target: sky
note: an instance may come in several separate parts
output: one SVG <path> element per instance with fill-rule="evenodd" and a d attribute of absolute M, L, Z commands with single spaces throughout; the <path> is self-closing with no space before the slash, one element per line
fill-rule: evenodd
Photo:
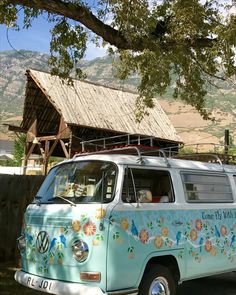
<path fill-rule="evenodd" d="M 14 49 L 18 50 L 22 49 L 27 50 L 37 51 L 41 53 L 49 53 L 50 38 L 50 29 L 54 26 L 51 24 L 49 24 L 43 16 L 38 17 L 40 18 L 34 20 L 31 28 L 27 29 L 21 29 L 20 31 L 16 31 L 10 28 L 7 31 L 7 27 L 4 25 L 0 25 L 0 51 L 10 50 Z M 93 43 L 88 43 L 87 53 L 85 59 L 89 60 L 106 55 L 106 48 L 97 48 Z"/>

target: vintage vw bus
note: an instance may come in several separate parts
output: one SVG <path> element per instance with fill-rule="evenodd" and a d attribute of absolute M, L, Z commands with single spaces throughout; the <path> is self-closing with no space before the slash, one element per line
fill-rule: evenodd
<path fill-rule="evenodd" d="M 51 169 L 34 200 L 28 207 L 25 213 L 22 234 L 17 241 L 22 259 L 22 269 L 16 272 L 15 277 L 16 281 L 31 288 L 53 294 L 99 295 L 106 294 L 175 295 L 177 283 L 196 278 L 236 270 L 236 170 L 234 166 L 175 159 L 165 157 L 124 154 L 124 149 L 118 149 L 111 152 L 77 156 L 58 165 Z"/>

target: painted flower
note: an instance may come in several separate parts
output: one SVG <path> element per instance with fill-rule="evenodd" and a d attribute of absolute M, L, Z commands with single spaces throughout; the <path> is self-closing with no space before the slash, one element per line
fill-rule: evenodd
<path fill-rule="evenodd" d="M 79 220 L 74 220 L 72 223 L 72 227 L 74 232 L 79 232 L 81 228 L 81 224 Z"/>
<path fill-rule="evenodd" d="M 222 225 L 220 229 L 221 234 L 222 236 L 226 236 L 227 234 L 227 230 L 226 226 Z"/>
<path fill-rule="evenodd" d="M 101 208 L 97 208 L 95 212 L 95 218 L 99 220 L 101 220 L 105 217 L 106 213 L 106 211 L 105 210 Z"/>
<path fill-rule="evenodd" d="M 211 251 L 210 249 L 210 253 L 212 256 L 216 256 L 217 252 L 215 247 L 212 247 Z"/>
<path fill-rule="evenodd" d="M 148 232 L 144 229 L 140 231 L 139 236 L 140 241 L 144 244 L 148 242 L 149 238 L 149 236 Z"/>
<path fill-rule="evenodd" d="M 190 239 L 193 241 L 195 241 L 198 237 L 197 231 L 194 229 L 193 228 L 190 232 Z"/>
<path fill-rule="evenodd" d="M 124 230 L 128 230 L 129 226 L 128 220 L 126 218 L 122 218 L 120 222 L 120 227 Z"/>
<path fill-rule="evenodd" d="M 169 231 L 167 227 L 163 227 L 161 230 L 162 235 L 165 237 L 167 237 L 169 233 Z"/>
<path fill-rule="evenodd" d="M 202 226 L 202 221 L 199 219 L 198 218 L 195 222 L 195 226 L 198 231 L 201 231 L 203 224 Z"/>
<path fill-rule="evenodd" d="M 154 243 L 156 247 L 157 249 L 158 247 L 158 249 L 162 247 L 163 243 L 162 237 L 161 236 L 157 236 L 154 241 Z"/>
<path fill-rule="evenodd" d="M 99 245 L 102 240 L 103 242 L 103 236 L 100 234 L 96 234 L 96 235 L 92 242 L 94 246 L 98 246 Z"/>
<path fill-rule="evenodd" d="M 212 250 L 212 244 L 210 240 L 207 240 L 205 244 L 205 249 L 208 253 L 209 252 Z"/>
<path fill-rule="evenodd" d="M 100 243 L 101 242 L 97 239 L 94 239 L 92 242 L 93 246 L 98 246 Z"/>
<path fill-rule="evenodd" d="M 90 236 L 94 235 L 96 231 L 96 227 L 95 223 L 94 223 L 90 221 L 88 221 L 85 225 L 84 223 L 83 229 L 84 233 L 86 236 Z"/>
<path fill-rule="evenodd" d="M 129 253 L 128 257 L 131 259 L 134 259 L 135 258 L 135 254 L 136 253 L 133 252 Z"/>

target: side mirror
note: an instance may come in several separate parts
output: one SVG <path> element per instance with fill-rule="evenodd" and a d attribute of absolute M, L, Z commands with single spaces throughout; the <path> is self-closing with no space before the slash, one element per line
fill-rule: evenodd
<path fill-rule="evenodd" d="M 151 191 L 147 190 L 141 190 L 137 192 L 137 196 L 140 203 L 148 203 L 152 202 L 152 195 Z"/>

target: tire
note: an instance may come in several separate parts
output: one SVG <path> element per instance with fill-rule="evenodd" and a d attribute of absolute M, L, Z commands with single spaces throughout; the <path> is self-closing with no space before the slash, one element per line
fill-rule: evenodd
<path fill-rule="evenodd" d="M 172 274 L 168 268 L 162 265 L 151 265 L 145 272 L 142 279 L 139 287 L 139 291 L 138 295 L 175 295 L 176 293 L 176 284 Z"/>

